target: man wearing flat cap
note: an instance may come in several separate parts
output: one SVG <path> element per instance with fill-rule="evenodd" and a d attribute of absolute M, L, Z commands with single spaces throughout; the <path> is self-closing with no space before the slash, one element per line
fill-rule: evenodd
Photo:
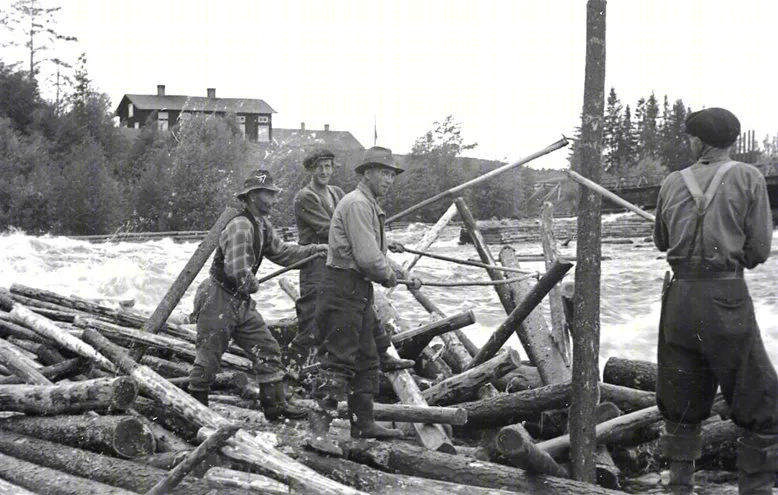
<path fill-rule="evenodd" d="M 335 208 L 329 231 L 329 248 L 323 281 L 318 292 L 316 308 L 316 322 L 325 336 L 319 352 L 321 360 L 320 388 L 316 391 L 321 405 L 327 410 L 335 410 L 338 400 L 347 398 L 351 424 L 351 436 L 355 438 L 389 438 L 402 436 L 400 431 L 384 428 L 375 423 L 373 416 L 373 397 L 378 392 L 379 352 L 388 347 L 388 338 L 382 330 L 373 308 L 373 281 L 389 288 L 397 285 L 397 278 L 386 257 L 387 243 L 384 228 L 385 215 L 377 200 L 386 194 L 396 175 L 404 171 L 398 167 L 390 150 L 382 147 L 368 149 L 354 170 L 361 178 L 355 190 L 345 195 Z"/>
<path fill-rule="evenodd" d="M 720 108 L 709 108 L 689 114 L 685 126 L 695 163 L 684 170 L 671 173 L 662 183 L 657 203 L 654 242 L 659 250 L 667 252 L 667 260 L 673 271 L 665 276 L 658 341 L 657 404 L 665 420 L 665 432 L 662 437 L 663 453 L 670 459 L 669 486 L 675 493 L 692 493 L 694 462 L 701 450 L 701 423 L 709 415 L 718 386 L 730 408 L 732 420 L 746 431 L 738 444 L 739 494 L 771 494 L 778 465 L 778 377 L 766 353 L 755 317 L 754 309 L 743 275 L 744 268 L 750 269 L 764 262 L 770 253 L 773 224 L 764 176 L 754 166 L 730 160 L 730 150 L 740 132 L 740 122 L 731 112 Z"/>
<path fill-rule="evenodd" d="M 243 211 L 229 221 L 221 233 L 211 266 L 209 278 L 198 288 L 194 313 L 197 319 L 196 359 L 190 373 L 189 392 L 207 406 L 209 389 L 219 368 L 219 361 L 232 339 L 251 359 L 260 389 L 260 401 L 267 420 L 275 420 L 282 416 L 300 418 L 306 414 L 291 407 L 286 402 L 282 380 L 284 375 L 279 344 L 270 333 L 251 296 L 260 288 L 255 276 L 264 256 L 283 267 L 313 255 L 326 252 L 327 246 L 323 244 L 297 245 L 282 241 L 267 217 L 278 200 L 279 188 L 275 186 L 271 174 L 265 170 L 258 170 L 245 180 L 243 188 L 237 195 L 244 205 Z"/>

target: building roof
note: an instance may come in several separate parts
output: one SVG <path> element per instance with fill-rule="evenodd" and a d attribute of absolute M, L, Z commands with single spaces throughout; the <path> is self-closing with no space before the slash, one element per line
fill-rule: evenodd
<path fill-rule="evenodd" d="M 127 99 L 134 104 L 138 110 L 169 110 L 180 111 L 240 113 L 263 114 L 277 113 L 267 103 L 260 99 L 236 98 L 214 98 L 180 95 L 155 95 L 125 94 L 122 100 Z"/>
<path fill-rule="evenodd" d="M 331 148 L 335 150 L 364 150 L 363 145 L 348 131 L 318 130 L 273 128 L 272 133 L 272 139 L 274 143 L 280 146 L 311 147 L 318 146 Z"/>

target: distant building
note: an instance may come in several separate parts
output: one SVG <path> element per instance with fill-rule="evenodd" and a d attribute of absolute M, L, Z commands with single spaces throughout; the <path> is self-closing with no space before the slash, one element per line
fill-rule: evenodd
<path fill-rule="evenodd" d="M 273 129 L 272 144 L 283 147 L 308 147 L 312 148 L 319 147 L 323 147 L 341 151 L 364 150 L 363 145 L 348 131 L 338 131 L 330 130 L 329 124 L 325 124 L 323 130 L 318 130 L 306 129 L 304 121 L 298 129 L 287 129 L 277 128 Z"/>
<path fill-rule="evenodd" d="M 156 125 L 160 130 L 166 130 L 174 125 L 181 119 L 185 119 L 194 114 L 213 114 L 221 116 L 228 114 L 236 114 L 241 131 L 249 141 L 270 143 L 273 139 L 272 116 L 275 111 L 264 101 L 260 99 L 238 98 L 216 98 L 215 88 L 208 88 L 206 97 L 179 95 L 165 95 L 165 85 L 157 85 L 157 94 L 152 95 L 134 94 L 125 94 L 119 104 L 115 112 L 119 119 L 121 127 L 137 129 L 148 124 Z"/>

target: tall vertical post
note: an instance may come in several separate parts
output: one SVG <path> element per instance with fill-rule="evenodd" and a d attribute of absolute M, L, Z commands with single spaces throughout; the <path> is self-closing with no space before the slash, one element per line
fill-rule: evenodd
<path fill-rule="evenodd" d="M 601 228 L 601 199 L 599 195 L 585 187 L 579 186 L 580 195 L 577 228 L 577 259 L 575 283 L 573 337 L 573 372 L 570 414 L 571 464 L 573 479 L 592 483 L 596 482 L 595 450 L 596 444 L 594 411 L 599 400 L 599 370 L 598 363 L 599 347 Z M 581 131 L 579 174 L 599 184 L 601 179 L 602 135 L 604 101 L 606 0 L 587 0 L 587 33 L 584 96 Z"/>

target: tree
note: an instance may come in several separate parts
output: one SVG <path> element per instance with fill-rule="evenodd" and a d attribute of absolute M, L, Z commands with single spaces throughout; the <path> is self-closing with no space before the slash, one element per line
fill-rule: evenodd
<path fill-rule="evenodd" d="M 57 14 L 62 7 L 47 7 L 37 0 L 16 0 L 7 10 L 1 13 L 3 23 L 11 33 L 17 34 L 21 38 L 11 43 L 17 46 L 24 46 L 28 52 L 29 60 L 29 77 L 34 80 L 38 74 L 40 63 L 48 59 L 41 54 L 49 50 L 57 43 L 78 41 L 76 37 L 64 35 L 57 30 Z"/>
<path fill-rule="evenodd" d="M 680 170 L 690 164 L 691 160 L 691 150 L 685 132 L 685 122 L 688 111 L 681 99 L 677 99 L 673 106 L 663 126 L 663 140 L 660 152 L 661 159 L 663 166 L 671 171 Z"/>
<path fill-rule="evenodd" d="M 27 133 L 30 131 L 29 127 L 34 121 L 34 113 L 42 104 L 36 83 L 25 76 L 24 72 L 17 71 L 0 61 L 0 117 L 6 117 L 10 119 L 13 126 L 16 130 Z"/>
<path fill-rule="evenodd" d="M 614 88 L 612 86 L 606 104 L 606 111 L 604 119 L 603 140 L 604 166 L 605 171 L 618 175 L 619 169 L 619 149 L 622 145 L 624 138 L 621 118 L 622 106 Z"/>
<path fill-rule="evenodd" d="M 641 98 L 638 102 L 638 106 L 636 111 L 638 131 L 638 143 L 641 158 L 648 157 L 655 157 L 658 153 L 658 140 L 657 121 L 659 110 L 656 98 L 653 92 L 648 99 Z"/>

